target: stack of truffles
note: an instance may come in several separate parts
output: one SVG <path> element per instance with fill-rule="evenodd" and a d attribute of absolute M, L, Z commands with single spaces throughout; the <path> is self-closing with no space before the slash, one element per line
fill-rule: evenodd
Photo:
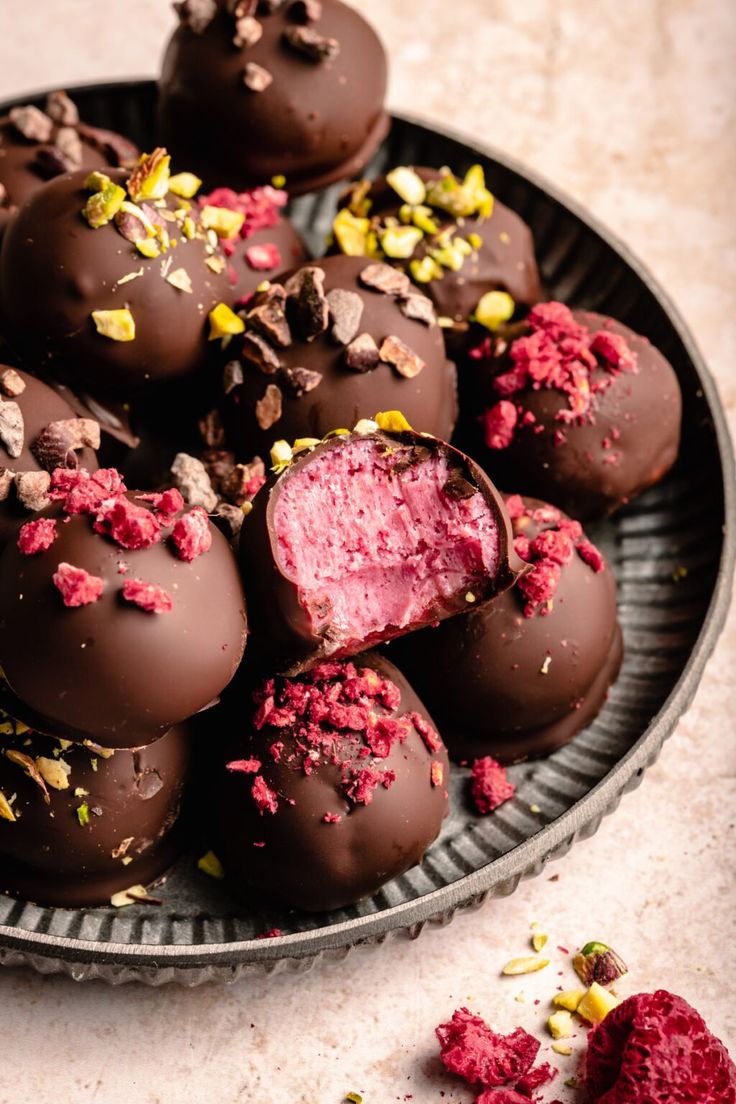
<path fill-rule="evenodd" d="M 142 153 L 123 137 L 85 125 L 63 91 L 0 121 L 0 889 L 43 905 L 85 906 L 144 895 L 192 841 L 218 858 L 232 888 L 311 910 L 335 909 L 363 898 L 421 860 L 447 816 L 450 762 L 471 763 L 478 808 L 491 810 L 490 782 L 504 790 L 500 765 L 550 753 L 575 736 L 600 711 L 623 658 L 613 573 L 580 524 L 613 512 L 665 476 L 678 452 L 682 400 L 674 371 L 657 349 L 618 321 L 544 299 L 530 227 L 490 192 L 483 168 L 398 165 L 373 182 L 359 177 L 388 131 L 385 52 L 364 18 L 339 0 L 182 0 L 159 82 L 158 147 Z M 288 197 L 345 181 L 322 258 L 314 261 L 287 213 Z"/>

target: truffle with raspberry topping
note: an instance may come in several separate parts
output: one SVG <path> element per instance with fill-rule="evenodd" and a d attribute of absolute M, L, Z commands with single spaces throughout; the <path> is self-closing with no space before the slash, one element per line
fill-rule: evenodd
<path fill-rule="evenodd" d="M 0 727 L 0 890 L 43 906 L 85 907 L 109 904 L 113 895 L 134 886 L 147 886 L 167 872 L 185 844 L 183 825 L 179 819 L 191 756 L 190 734 L 179 725 L 145 748 L 112 752 L 91 744 L 66 744 L 28 728 L 2 712 Z"/>
<path fill-rule="evenodd" d="M 511 496 L 506 503 L 512 521 L 515 551 L 532 567 L 513 587 L 482 608 L 392 643 L 389 653 L 403 667 L 437 719 L 452 757 L 465 760 L 490 755 L 504 763 L 549 753 L 570 740 L 598 714 L 621 665 L 622 637 L 616 614 L 616 583 L 610 567 L 601 553 L 585 537 L 579 523 L 539 500 Z"/>
<path fill-rule="evenodd" d="M 191 195 L 199 182 L 188 173 L 171 176 L 168 155 L 160 148 L 142 159 L 131 173 L 120 170 L 88 174 L 82 170 L 56 178 L 42 187 L 21 209 L 6 230 L 0 255 L 0 300 L 5 338 L 25 362 L 43 366 L 73 389 L 97 396 L 127 398 L 150 389 L 155 382 L 191 376 L 208 364 L 209 337 L 220 337 L 229 289 L 216 233 L 182 192 Z"/>
<path fill-rule="evenodd" d="M 400 166 L 374 182 L 361 181 L 351 187 L 333 223 L 333 249 L 349 254 L 379 257 L 410 275 L 432 302 L 443 322 L 445 336 L 453 350 L 467 343 L 469 327 L 482 336 L 483 327 L 493 328 L 513 315 L 516 309 L 531 306 L 542 297 L 531 230 L 516 213 L 497 199 L 487 188 L 483 168 L 474 164 L 461 180 L 448 169 Z"/>
<path fill-rule="evenodd" d="M 269 183 L 275 177 L 285 177 L 288 190 L 297 195 L 361 173 L 388 130 L 389 121 L 383 105 L 387 79 L 386 57 L 378 37 L 360 13 L 339 0 L 322 0 L 318 3 L 214 0 L 206 5 L 187 0 L 177 5 L 181 21 L 166 49 L 159 86 L 159 125 L 167 145 L 212 186 L 222 181 L 239 190 Z"/>
<path fill-rule="evenodd" d="M 621 323 L 596 313 L 570 310 L 559 302 L 549 302 L 534 307 L 526 322 L 505 336 L 496 335 L 472 352 L 467 374 L 473 395 L 467 406 L 479 413 L 475 451 L 494 478 L 508 489 L 540 496 L 584 520 L 611 512 L 663 478 L 675 461 L 679 447 L 682 403 L 680 388 L 673 368 L 660 352 L 645 339 Z"/>
<path fill-rule="evenodd" d="M 260 683 L 244 697 L 231 696 L 220 726 L 226 743 L 218 753 L 212 785 L 212 802 L 217 824 L 216 850 L 234 881 L 279 897 L 289 905 L 313 911 L 340 908 L 378 891 L 383 884 L 417 863 L 439 832 L 447 810 L 448 758 L 441 740 L 423 706 L 399 671 L 384 658 L 369 652 L 353 661 L 326 661 L 299 678 L 271 678 Z"/>
<path fill-rule="evenodd" d="M 443 340 L 431 303 L 403 274 L 382 263 L 356 257 L 332 256 L 301 268 L 254 297 L 245 307 L 245 331 L 240 348 L 232 344 L 229 351 L 241 359 L 229 362 L 224 372 L 222 410 L 230 447 L 242 461 L 256 455 L 267 456 L 273 440 L 323 436 L 337 427 L 348 427 L 377 410 L 401 409 L 416 428 L 448 440 L 453 430 L 457 411 L 455 365 L 447 361 Z"/>
<path fill-rule="evenodd" d="M 118 473 L 111 469 L 70 472 L 59 469 L 53 474 L 49 495 L 55 502 L 21 530 L 19 541 L 8 546 L 0 565 L 0 661 L 13 699 L 12 712 L 34 727 L 56 736 L 78 740 L 89 738 L 106 747 L 130 747 L 151 743 L 170 727 L 212 704 L 233 676 L 243 655 L 246 627 L 244 600 L 235 560 L 225 537 L 211 524 L 201 507 L 186 509 L 177 489 L 151 494 L 127 491 Z M 48 532 L 37 532 L 40 521 L 56 523 Z"/>
<path fill-rule="evenodd" d="M 0 363 L 0 549 L 17 537 L 20 526 L 31 518 L 34 512 L 48 505 L 48 492 L 52 471 L 58 467 L 81 465 L 92 471 L 97 468 L 96 451 L 100 443 L 100 430 L 97 421 L 91 415 L 80 419 L 64 398 L 40 380 L 18 369 Z"/>
<path fill-rule="evenodd" d="M 322 441 L 300 442 L 298 452 L 284 456 L 283 469 L 256 496 L 240 533 L 240 558 L 247 589 L 255 656 L 281 673 L 294 674 L 328 657 L 343 657 L 479 605 L 512 584 L 522 563 L 512 549 L 510 525 L 503 503 L 492 484 L 473 461 L 437 439 L 412 431 L 397 412 L 358 425 L 354 431 Z"/>

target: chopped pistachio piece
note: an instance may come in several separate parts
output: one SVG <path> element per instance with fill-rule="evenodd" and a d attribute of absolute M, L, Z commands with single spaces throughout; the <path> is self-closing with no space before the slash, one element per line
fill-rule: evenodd
<path fill-rule="evenodd" d="M 362 256 L 367 255 L 367 246 L 370 227 L 370 219 L 354 215 L 348 208 L 343 208 L 338 213 L 333 222 L 333 232 L 341 252 L 349 256 Z"/>
<path fill-rule="evenodd" d="M 430 250 L 430 256 L 437 264 L 454 272 L 459 272 L 465 262 L 465 254 L 453 244 L 439 248 Z"/>
<path fill-rule="evenodd" d="M 411 220 L 415 226 L 421 230 L 424 234 L 433 235 L 439 232 L 439 224 L 432 214 L 432 209 L 424 205 L 418 205 L 412 209 L 411 216 Z"/>
<path fill-rule="evenodd" d="M 205 229 L 214 231 L 219 239 L 232 239 L 237 237 L 243 225 L 245 216 L 243 212 L 232 211 L 227 208 L 207 205 L 201 211 L 200 220 Z"/>
<path fill-rule="evenodd" d="M 360 435 L 365 435 L 373 433 L 379 428 L 377 423 L 371 419 L 364 418 L 358 421 L 353 428 L 353 433 Z"/>
<path fill-rule="evenodd" d="M 182 220 L 181 228 L 183 236 L 188 240 L 193 239 L 196 233 L 196 225 L 193 218 L 191 216 L 187 216 Z"/>
<path fill-rule="evenodd" d="M 189 199 L 195 196 L 202 184 L 202 180 L 194 174 L 190 172 L 181 172 L 170 177 L 169 182 L 169 191 L 182 198 Z"/>
<path fill-rule="evenodd" d="M 82 803 L 76 810 L 79 825 L 83 827 L 89 823 L 90 816 L 89 811 L 89 805 L 86 803 Z"/>
<path fill-rule="evenodd" d="M 308 437 L 309 438 L 304 438 L 296 439 L 293 444 L 292 449 L 293 455 L 305 451 L 315 447 L 321 443 L 320 439 Z"/>
<path fill-rule="evenodd" d="M 474 317 L 476 321 L 491 331 L 497 329 L 500 324 L 510 319 L 514 313 L 515 305 L 513 298 L 507 292 L 496 290 L 484 294 L 476 306 Z"/>
<path fill-rule="evenodd" d="M 158 200 L 164 200 L 168 190 L 170 177 L 170 157 L 163 148 L 157 148 L 150 155 L 143 154 L 127 183 L 130 196 L 136 202 L 143 199 Z"/>
<path fill-rule="evenodd" d="M 420 176 L 412 168 L 400 166 L 389 172 L 386 177 L 387 182 L 403 201 L 412 205 L 423 204 L 426 196 L 426 187 Z"/>
<path fill-rule="evenodd" d="M 209 312 L 209 321 L 210 327 L 209 340 L 216 340 L 243 333 L 245 329 L 245 322 L 224 303 L 220 303 Z"/>
<path fill-rule="evenodd" d="M 501 972 L 505 975 L 518 975 L 536 972 L 548 966 L 550 960 L 536 956 L 528 956 L 513 959 L 506 963 Z"/>
<path fill-rule="evenodd" d="M 552 1004 L 556 1007 L 562 1008 L 572 1012 L 576 1011 L 578 1006 L 585 995 L 584 991 L 579 989 L 561 991 L 555 995 L 552 1000 Z"/>
<path fill-rule="evenodd" d="M 540 932 L 535 932 L 532 937 L 532 946 L 535 952 L 539 952 L 542 951 L 549 938 L 547 934 Z"/>
<path fill-rule="evenodd" d="M 197 863 L 198 869 L 209 876 L 218 879 L 224 878 L 224 869 L 221 862 L 211 849 L 201 857 L 199 859 Z"/>
<path fill-rule="evenodd" d="M 412 428 L 402 412 L 394 410 L 393 411 L 381 412 L 375 414 L 373 419 L 379 429 L 388 432 L 395 432 L 410 431 Z"/>
<path fill-rule="evenodd" d="M 591 941 L 585 945 L 579 953 L 573 957 L 573 967 L 578 976 L 584 984 L 589 985 L 595 981 L 604 986 L 609 985 L 628 972 L 626 964 L 615 951 L 601 942 Z"/>
<path fill-rule="evenodd" d="M 89 225 L 94 229 L 98 229 L 110 222 L 121 208 L 126 198 L 125 189 L 108 180 L 107 184 L 99 191 L 89 197 L 82 212 Z"/>
<path fill-rule="evenodd" d="M 547 1028 L 549 1032 L 555 1040 L 573 1037 L 575 1032 L 574 1024 L 571 1013 L 567 1010 L 561 1009 L 551 1014 L 547 1020 Z"/>
<path fill-rule="evenodd" d="M 379 234 L 379 240 L 381 248 L 387 257 L 394 259 L 406 259 L 410 258 L 423 237 L 422 233 L 418 228 L 410 226 L 389 227 Z"/>
<path fill-rule="evenodd" d="M 187 271 L 183 268 L 178 268 L 168 273 L 165 278 L 168 283 L 177 289 L 190 294 L 193 292 L 191 279 Z"/>
<path fill-rule="evenodd" d="M 467 241 L 471 245 L 472 249 L 477 251 L 482 247 L 483 243 L 483 239 L 477 232 L 473 232 L 468 235 Z"/>
<path fill-rule="evenodd" d="M 57 790 L 66 790 L 69 786 L 69 776 L 71 772 L 71 767 L 64 760 L 45 757 L 41 756 L 36 758 L 35 762 L 39 773 L 47 785 Z"/>
<path fill-rule="evenodd" d="M 446 211 L 456 218 L 475 216 L 482 218 L 489 218 L 493 209 L 493 197 L 486 187 L 483 169 L 480 165 L 474 165 L 469 169 L 461 183 L 449 170 L 443 170 L 439 178 L 429 183 L 427 187 L 427 202 L 432 206 Z"/>
<path fill-rule="evenodd" d="M 270 450 L 270 457 L 272 465 L 272 471 L 278 473 L 288 466 L 293 457 L 293 450 L 287 441 L 283 440 L 276 440 Z"/>
<path fill-rule="evenodd" d="M 129 309 L 123 307 L 122 309 L 93 311 L 92 316 L 97 332 L 108 339 L 120 342 L 134 341 L 136 334 L 135 321 Z"/>
<path fill-rule="evenodd" d="M 0 790 L 0 817 L 11 822 L 15 822 L 17 818 L 12 808 L 10 803 L 3 792 Z"/>
<path fill-rule="evenodd" d="M 551 1045 L 551 1049 L 556 1053 L 562 1056 L 570 1056 L 572 1053 L 572 1047 L 567 1043 L 560 1040 L 555 1040 Z"/>
<path fill-rule="evenodd" d="M 578 1005 L 576 1011 L 582 1018 L 592 1023 L 600 1023 L 611 1010 L 621 1003 L 620 999 L 616 997 L 597 982 L 593 982 Z"/>
<path fill-rule="evenodd" d="M 111 183 L 110 177 L 106 174 L 99 171 L 94 171 L 89 174 L 85 180 L 84 185 L 85 190 L 92 192 L 97 192 L 102 191 L 105 187 Z"/>
<path fill-rule="evenodd" d="M 418 283 L 428 283 L 435 279 L 442 279 L 444 274 L 441 267 L 434 258 L 428 255 L 420 259 L 415 259 L 410 262 L 410 271 L 413 280 Z"/>
<path fill-rule="evenodd" d="M 136 248 L 141 255 L 149 259 L 154 259 L 160 256 L 161 249 L 157 241 L 153 238 L 138 240 L 135 244 Z"/>

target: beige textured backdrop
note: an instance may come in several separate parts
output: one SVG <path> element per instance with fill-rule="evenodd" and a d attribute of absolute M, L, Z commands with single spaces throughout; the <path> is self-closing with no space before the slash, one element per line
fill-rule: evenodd
<path fill-rule="evenodd" d="M 544 975 L 500 982 L 498 969 L 510 955 L 523 952 L 530 921 L 538 918 L 564 947 L 594 935 L 610 939 L 632 966 L 626 992 L 667 986 L 691 1000 L 732 1048 L 736 1047 L 733 840 L 736 768 L 734 686 L 736 627 L 733 617 L 706 673 L 694 706 L 643 783 L 593 838 L 507 900 L 498 901 L 414 942 L 356 954 L 342 965 L 300 977 L 193 991 L 104 988 L 16 971 L 0 971 L 0 1104 L 58 1099 L 109 1104 L 210 1104 L 340 1104 L 346 1091 L 361 1090 L 366 1103 L 468 1101 L 473 1097 L 435 1069 L 432 1027 L 466 1002 L 503 1028 L 542 1026 L 533 996 L 547 997 L 552 980 Z M 391 104 L 496 144 L 543 173 L 592 209 L 640 254 L 681 308 L 705 352 L 736 427 L 736 200 L 733 183 L 736 178 L 736 10 L 730 0 L 370 0 L 361 7 L 381 30 L 392 56 Z M 0 97 L 41 86 L 153 73 L 172 19 L 166 0 L 133 0 L 105 6 L 91 0 L 0 0 Z M 573 1060 L 557 1059 L 564 1072 L 546 1098 L 575 1099 L 563 1082 L 573 1071 Z M 512 999 L 523 989 L 527 1003 Z"/>

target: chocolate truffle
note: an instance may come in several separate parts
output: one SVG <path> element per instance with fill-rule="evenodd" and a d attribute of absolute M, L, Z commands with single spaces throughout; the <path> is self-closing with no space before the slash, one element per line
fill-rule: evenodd
<path fill-rule="evenodd" d="M 521 564 L 512 549 L 510 524 L 501 498 L 477 464 L 445 443 L 411 430 L 396 412 L 358 425 L 352 433 L 332 437 L 324 442 L 302 442 L 298 454 L 285 453 L 281 472 L 257 494 L 241 531 L 240 558 L 248 596 L 255 658 L 286 674 L 298 673 L 326 657 L 347 657 L 388 639 L 482 603 L 512 583 Z"/>
<path fill-rule="evenodd" d="M 41 365 L 75 389 L 96 395 L 127 398 L 158 381 L 188 376 L 207 365 L 208 337 L 221 334 L 208 323 L 208 315 L 230 294 L 215 231 L 206 226 L 190 202 L 168 187 L 191 191 L 198 181 L 187 173 L 169 178 L 169 159 L 163 150 L 144 158 L 132 174 L 119 170 L 89 176 L 83 171 L 64 175 L 44 185 L 20 210 L 7 229 L 0 254 L 0 302 L 6 339 L 24 360 Z"/>
<path fill-rule="evenodd" d="M 244 601 L 235 561 L 225 537 L 211 525 L 203 509 L 184 510 L 178 490 L 153 494 L 127 493 L 116 471 L 106 468 L 92 475 L 83 470 L 55 473 L 49 494 L 58 501 L 21 529 L 17 543 L 7 545 L 0 564 L 0 663 L 15 699 L 13 714 L 49 734 L 80 740 L 89 738 L 106 747 L 127 747 L 150 743 L 175 724 L 210 705 L 232 678 L 243 654 L 246 628 Z"/>
<path fill-rule="evenodd" d="M 389 654 L 399 662 L 435 715 L 453 759 L 470 759 L 490 755 L 504 764 L 550 752 L 567 742 L 597 715 L 619 670 L 622 657 L 622 637 L 616 614 L 616 582 L 604 556 L 585 537 L 579 524 L 544 502 L 515 495 L 507 499 L 518 554 L 533 566 L 529 573 L 483 608 L 406 637 L 390 646 Z"/>
<path fill-rule="evenodd" d="M 384 658 L 369 652 L 353 661 L 326 661 L 298 679 L 269 679 L 227 708 L 228 720 L 222 723 L 225 750 L 218 738 L 211 802 L 217 826 L 216 851 L 234 880 L 245 886 L 277 896 L 291 906 L 313 911 L 341 908 L 378 891 L 382 885 L 417 863 L 439 832 L 447 809 L 448 758 L 443 744 L 423 706 L 400 672 Z"/>
<path fill-rule="evenodd" d="M 222 410 L 229 446 L 241 460 L 257 455 L 266 456 L 275 439 L 320 438 L 336 428 L 348 427 L 377 410 L 400 409 L 415 428 L 448 440 L 454 428 L 457 411 L 455 365 L 447 361 L 442 337 L 430 301 L 412 286 L 405 275 L 384 264 L 357 257 L 332 256 L 302 268 L 255 296 L 244 310 L 245 330 L 238 360 L 229 361 L 224 373 Z"/>
<path fill-rule="evenodd" d="M 148 885 L 169 870 L 183 845 L 183 833 L 177 823 L 190 761 L 190 737 L 182 726 L 172 729 L 153 744 L 135 751 L 109 751 L 89 745 L 69 744 L 30 730 L 4 713 L 0 715 L 0 890 L 43 906 L 84 907 L 109 904 L 113 894 L 135 886 Z"/>
<path fill-rule="evenodd" d="M 9 216 L 49 179 L 76 170 L 92 171 L 123 167 L 133 163 L 138 155 L 137 147 L 120 135 L 81 123 L 76 105 L 63 91 L 49 93 L 44 111 L 32 105 L 14 107 L 7 116 L 0 117 L 0 238 L 3 225 Z"/>
<path fill-rule="evenodd" d="M 453 352 L 465 342 L 471 320 L 479 332 L 511 317 L 518 307 L 530 307 L 542 297 L 531 230 L 515 212 L 495 198 L 487 188 L 483 168 L 476 163 L 461 180 L 448 169 L 437 170 L 421 167 L 399 166 L 372 184 L 365 180 L 351 186 L 333 223 L 333 248 L 351 255 L 367 255 L 380 258 L 409 274 L 431 300 L 443 323 L 445 335 Z"/>
<path fill-rule="evenodd" d="M 90 470 L 97 470 L 96 450 L 100 440 L 99 425 L 90 414 L 79 419 L 69 403 L 48 385 L 22 371 L 0 363 L 0 549 L 14 539 L 21 524 L 30 519 L 31 513 L 48 505 L 47 492 L 54 468 L 83 466 Z"/>
<path fill-rule="evenodd" d="M 559 302 L 550 302 L 536 306 L 525 323 L 508 334 L 489 339 L 471 356 L 464 376 L 475 398 L 463 410 L 467 419 L 470 407 L 483 416 L 459 441 L 478 457 L 497 482 L 511 490 L 543 497 L 576 517 L 587 519 L 609 513 L 661 480 L 677 458 L 680 438 L 682 399 L 676 375 L 668 361 L 648 340 L 617 321 L 595 313 L 570 310 Z M 483 435 L 485 447 L 471 437 Z"/>
<path fill-rule="evenodd" d="M 223 209 L 235 215 L 233 235 L 222 241 L 223 251 L 227 260 L 226 273 L 231 292 L 229 303 L 234 307 L 248 299 L 264 281 L 270 281 L 280 273 L 298 266 L 308 259 L 306 247 L 299 233 L 283 211 L 288 201 L 287 192 L 269 185 L 238 193 L 228 188 L 217 188 L 208 195 L 198 197 L 200 208 L 211 207 Z"/>
<path fill-rule="evenodd" d="M 389 120 L 383 106 L 387 80 L 386 58 L 380 42 L 372 28 L 357 11 L 338 0 L 284 2 L 247 0 L 187 0 L 177 5 L 181 21 L 166 50 L 159 87 L 159 120 L 164 142 L 212 186 L 223 183 L 240 190 L 282 179 L 293 195 L 315 190 L 361 172 L 388 131 Z"/>

